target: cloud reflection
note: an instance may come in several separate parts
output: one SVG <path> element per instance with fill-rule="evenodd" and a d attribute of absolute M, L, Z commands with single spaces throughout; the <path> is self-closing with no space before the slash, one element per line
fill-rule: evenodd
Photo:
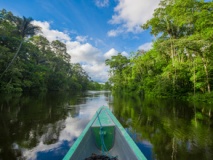
<path fill-rule="evenodd" d="M 23 156 L 27 159 L 33 160 L 38 159 L 48 159 L 51 157 L 55 158 L 62 159 L 70 147 L 81 133 L 89 121 L 93 116 L 96 112 L 98 108 L 109 103 L 107 98 L 106 97 L 109 93 L 108 91 L 106 96 L 106 92 L 94 92 L 90 91 L 92 92 L 87 92 L 86 96 L 82 99 L 85 99 L 85 103 L 75 106 L 77 105 L 71 105 L 69 106 L 68 115 L 66 119 L 58 121 L 54 124 L 49 124 L 47 127 L 47 132 L 42 135 L 39 139 L 39 144 L 35 147 L 30 150 L 26 149 L 22 149 L 23 153 Z M 58 130 L 54 128 L 59 128 L 60 132 L 58 136 L 57 135 L 56 131 Z M 55 139 L 55 143 L 51 144 L 48 144 L 48 142 L 54 142 Z M 72 112 L 74 111 L 75 116 L 73 116 L 70 112 L 74 113 Z M 56 155 L 59 157 L 54 156 L 52 155 Z M 70 109 L 71 111 L 69 112 Z"/>

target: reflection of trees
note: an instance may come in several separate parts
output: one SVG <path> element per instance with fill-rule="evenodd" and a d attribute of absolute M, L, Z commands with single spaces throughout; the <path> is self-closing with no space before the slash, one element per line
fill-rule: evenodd
<path fill-rule="evenodd" d="M 64 121 L 68 115 L 71 116 L 77 116 L 79 113 L 79 107 L 72 107 L 72 109 L 68 108 L 73 105 L 80 104 L 81 102 L 76 95 L 71 95 L 63 93 L 59 94 L 38 95 L 26 96 L 21 96 L 15 97 L 10 95 L 6 96 L 1 96 L 0 101 L 0 159 L 15 159 L 22 156 L 21 148 L 30 149 L 38 145 L 39 142 L 43 142 L 45 144 L 52 144 L 57 142 L 59 138 L 60 131 L 65 127 Z"/>
<path fill-rule="evenodd" d="M 213 152 L 212 154 L 213 147 L 213 131 L 211 127 L 212 119 L 209 115 L 209 110 L 206 109 L 206 113 L 201 107 L 196 109 L 196 113 L 194 112 L 194 108 L 188 104 L 172 100 L 171 101 L 167 100 L 147 99 L 142 101 L 138 96 L 138 98 L 126 97 L 115 95 L 114 99 L 114 103 L 113 110 L 116 116 L 125 127 L 132 128 L 137 134 L 141 135 L 140 140 L 145 139 L 152 143 L 154 153 L 157 159 L 164 159 L 162 160 L 171 159 L 213 159 Z M 196 116 L 196 122 L 194 121 Z"/>

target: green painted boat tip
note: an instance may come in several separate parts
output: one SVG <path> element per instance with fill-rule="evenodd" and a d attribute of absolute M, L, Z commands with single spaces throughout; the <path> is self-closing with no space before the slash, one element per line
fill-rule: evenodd
<path fill-rule="evenodd" d="M 63 160 L 72 160 L 77 159 L 82 160 L 86 158 L 95 152 L 90 153 L 86 153 L 88 152 L 83 150 L 87 149 L 86 145 L 87 146 L 89 151 L 91 151 L 93 146 L 97 152 L 102 153 L 101 150 L 101 141 L 100 134 L 104 134 L 104 141 L 109 154 L 113 154 L 117 153 L 128 154 L 124 156 L 123 155 L 112 155 L 114 156 L 118 156 L 118 159 L 119 160 L 119 156 L 124 160 L 126 159 L 131 160 L 146 160 L 146 158 L 138 147 L 133 140 L 119 122 L 109 109 L 109 108 L 105 106 L 101 106 L 90 121 L 85 128 L 78 138 L 64 157 Z M 100 131 L 100 127 L 102 127 L 103 128 L 102 133 Z M 91 145 L 89 144 L 87 143 L 91 143 Z M 81 156 L 85 156 L 84 158 Z"/>

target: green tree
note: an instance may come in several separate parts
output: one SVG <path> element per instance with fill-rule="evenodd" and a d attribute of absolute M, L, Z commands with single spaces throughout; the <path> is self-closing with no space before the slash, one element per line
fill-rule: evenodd
<path fill-rule="evenodd" d="M 111 76 L 109 80 L 110 83 L 112 83 L 114 89 L 118 89 L 119 90 L 123 88 L 125 88 L 125 82 L 127 81 L 123 81 L 126 77 L 124 75 L 124 71 L 127 70 L 128 66 L 130 62 L 130 60 L 126 57 L 122 55 L 121 54 L 120 52 L 118 55 L 114 56 L 111 57 L 111 59 L 107 59 L 105 62 L 110 68 L 110 72 Z"/>
<path fill-rule="evenodd" d="M 52 49 L 56 54 L 58 56 L 62 58 L 67 62 L 70 62 L 71 57 L 67 52 L 67 50 L 66 45 L 58 40 L 55 40 L 51 42 Z"/>
<path fill-rule="evenodd" d="M 193 90 L 192 87 L 191 82 L 194 83 L 194 93 L 196 87 L 200 86 L 201 91 L 211 93 L 211 83 L 210 83 L 212 68 L 212 27 L 213 3 L 209 2 L 190 0 L 182 1 L 184 0 L 162 0 L 159 7 L 155 10 L 153 18 L 148 21 L 143 26 L 144 30 L 150 28 L 152 34 L 158 37 L 156 43 L 155 47 L 160 54 L 165 57 L 168 57 L 168 63 L 160 77 L 162 81 L 168 79 L 168 81 L 172 86 L 173 89 L 172 94 L 178 94 L 184 92 L 190 92 Z M 201 72 L 205 73 L 202 75 L 203 81 L 198 83 L 198 78 Z M 196 63 L 196 59 L 200 59 L 200 63 Z M 193 66 L 194 70 L 191 70 L 188 68 Z M 204 67 L 200 67 L 201 64 Z M 197 67 L 195 70 L 195 65 Z M 185 88 L 183 92 L 183 88 Z"/>
<path fill-rule="evenodd" d="M 14 16 L 11 12 L 7 12 L 5 9 L 0 12 L 0 74 L 0 92 L 5 92 L 38 91 L 65 90 L 87 90 L 90 80 L 89 76 L 87 74 L 80 64 L 71 64 L 70 60 L 71 56 L 67 53 L 67 49 L 65 44 L 58 40 L 53 41 L 49 42 L 46 37 L 39 35 L 33 35 L 40 29 L 36 26 L 32 25 L 32 18 L 22 18 Z"/>
<path fill-rule="evenodd" d="M 24 38 L 30 36 L 34 35 L 34 34 L 40 30 L 40 27 L 36 26 L 31 23 L 33 19 L 31 18 L 27 18 L 23 17 L 23 19 L 17 17 L 15 18 L 14 16 L 14 20 L 13 22 L 15 23 L 16 29 L 17 34 L 20 36 L 20 43 L 17 50 L 12 59 L 6 68 L 1 75 L 0 79 L 2 78 L 5 73 L 13 63 L 17 56 L 21 48 L 24 41 Z"/>

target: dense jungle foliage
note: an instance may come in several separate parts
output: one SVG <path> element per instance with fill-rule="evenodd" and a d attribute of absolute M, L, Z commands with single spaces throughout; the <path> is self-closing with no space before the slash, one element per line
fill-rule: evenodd
<path fill-rule="evenodd" d="M 104 86 L 96 82 L 91 81 L 90 78 L 81 66 L 80 64 L 74 64 L 70 63 L 71 57 L 67 52 L 66 45 L 62 42 L 58 40 L 48 41 L 46 37 L 36 34 L 41 32 L 41 28 L 32 24 L 33 18 L 22 18 L 15 16 L 10 12 L 4 10 L 4 9 L 0 11 L 0 92 L 11 92 L 34 91 L 49 91 L 56 90 L 54 91 L 65 90 L 80 91 L 89 89 L 98 90 L 104 87 Z"/>
<path fill-rule="evenodd" d="M 153 43 L 152 48 L 148 51 L 139 51 L 133 54 L 128 58 L 120 54 L 112 57 L 106 60 L 106 64 L 110 66 L 110 72 L 111 76 L 109 81 L 113 86 L 113 90 L 120 90 L 135 93 L 143 93 L 160 96 L 169 96 L 176 97 L 194 95 L 209 97 L 213 98 L 212 94 L 213 80 L 213 2 L 200 0 L 162 0 L 152 16 L 154 17 L 141 26 L 144 29 L 149 29 L 152 35 L 156 37 Z"/>

